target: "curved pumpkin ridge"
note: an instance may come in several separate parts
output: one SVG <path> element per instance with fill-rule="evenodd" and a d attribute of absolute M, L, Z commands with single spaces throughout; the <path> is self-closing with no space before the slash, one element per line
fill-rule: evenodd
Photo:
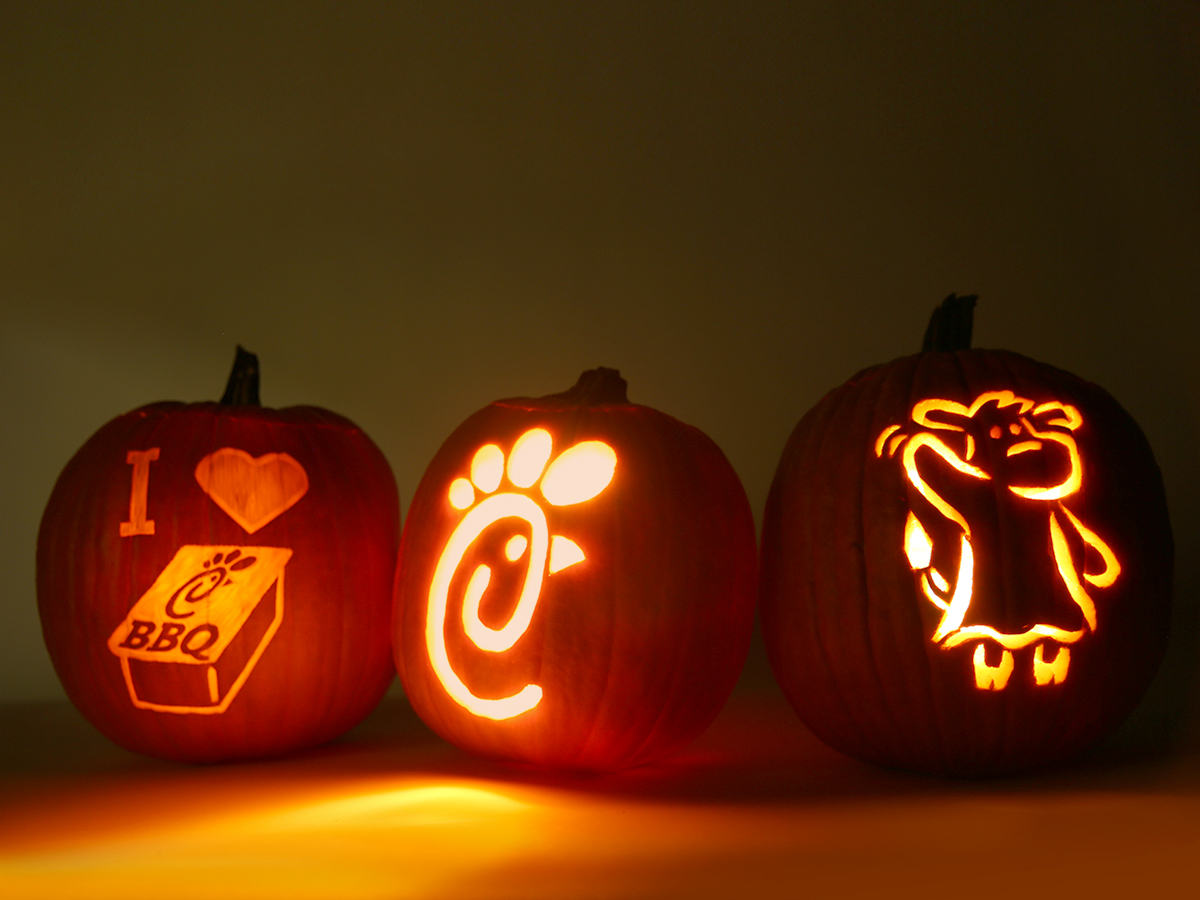
<path fill-rule="evenodd" d="M 905 629 L 895 633 L 903 671 L 920 671 L 924 677 L 915 678 L 903 709 L 913 709 L 925 720 L 914 737 L 917 742 L 917 752 L 945 763 L 947 732 L 959 718 L 949 699 L 937 688 L 927 636 L 927 626 L 922 616 L 923 608 L 917 601 L 911 582 L 903 580 L 899 581 L 885 576 L 881 580 L 882 587 L 889 592 L 889 596 L 879 598 L 881 604 L 905 616 Z M 924 397 L 925 389 L 922 385 L 928 370 L 922 368 L 922 364 L 928 365 L 934 357 L 926 353 L 893 364 L 886 373 L 885 382 L 891 390 L 881 391 L 878 403 L 886 408 L 895 408 L 894 394 L 900 394 L 903 398 L 899 404 L 906 412 Z M 906 499 L 906 506 L 911 509 L 914 487 L 894 469 L 888 477 L 898 478 Z M 899 553 L 891 534 L 880 537 L 888 546 L 879 548 L 882 559 Z M 911 430 L 913 424 L 906 416 L 901 423 L 901 431 Z M 919 640 L 914 642 L 913 634 L 919 635 Z M 895 593 L 903 593 L 903 598 L 897 598 Z"/>
<path fill-rule="evenodd" d="M 580 735 L 569 763 L 571 767 L 586 768 L 597 743 L 603 740 L 611 740 L 611 735 L 600 731 L 602 725 L 607 727 L 611 708 L 619 699 L 613 691 L 613 677 L 616 672 L 617 628 L 606 628 L 607 649 L 604 655 L 604 685 L 594 694 L 595 698 L 587 716 L 589 724 L 585 732 Z M 613 493 L 607 500 L 615 508 L 608 521 L 613 525 L 623 519 L 623 512 L 619 506 L 629 478 L 636 477 L 636 469 L 624 463 L 621 469 L 621 483 L 613 486 Z M 617 615 L 617 596 L 622 586 L 614 580 L 607 582 L 611 588 L 604 592 L 605 621 L 615 624 Z M 622 429 L 618 440 L 613 426 L 607 422 L 601 430 L 609 440 L 624 449 L 631 443 L 629 433 L 632 429 L 632 425 Z M 624 571 L 625 563 L 618 555 L 622 547 L 620 540 L 610 539 L 609 545 L 613 554 L 610 564 L 616 572 Z M 570 431 L 572 444 L 578 440 L 581 422 L 577 421 Z M 601 602 L 597 588 L 594 584 L 589 591 L 589 601 Z M 593 409 L 587 411 L 600 416 L 600 411 Z M 623 767 L 614 760 L 612 768 Z M 578 419 L 582 419 L 584 410 L 579 410 Z"/>
<path fill-rule="evenodd" d="M 870 606 L 870 627 L 876 631 L 879 646 L 892 651 L 896 672 L 928 669 L 928 659 L 922 646 L 913 644 L 911 632 L 924 632 L 919 608 L 910 603 L 893 601 L 890 596 L 898 590 L 907 595 L 911 588 L 908 582 L 873 584 L 865 539 L 865 488 L 881 475 L 890 480 L 900 477 L 891 469 L 870 471 L 881 462 L 872 452 L 866 452 L 859 476 L 863 483 L 863 491 L 858 494 L 857 502 L 861 504 L 860 521 L 864 521 L 864 545 L 856 560 L 867 572 L 865 590 Z M 941 727 L 927 691 L 922 692 L 922 679 L 908 679 L 892 675 L 887 701 L 894 725 L 877 723 L 872 735 L 889 734 L 893 746 L 881 746 L 877 737 L 872 741 L 877 758 L 899 755 L 907 757 L 917 753 L 941 752 L 936 737 Z M 889 403 L 892 396 L 899 393 L 908 404 L 915 374 L 912 365 L 882 373 L 876 380 L 879 386 L 872 399 L 869 429 L 875 430 L 879 406 Z M 855 437 L 851 446 L 860 453 L 865 446 L 870 451 L 871 430 Z M 897 553 L 888 535 L 887 545 L 877 549 L 890 557 Z M 902 432 L 911 430 L 911 422 L 900 422 Z M 915 715 L 926 719 L 922 725 L 914 724 Z M 907 711 L 901 719 L 897 715 L 897 709 Z M 900 490 L 906 483 L 901 479 Z M 873 657 L 878 651 L 871 649 Z"/>
<path fill-rule="evenodd" d="M 328 695 L 322 699 L 320 690 L 303 697 L 298 697 L 298 692 L 289 690 L 286 693 L 287 701 L 274 710 L 260 709 L 259 715 L 263 717 L 264 721 L 269 721 L 273 718 L 278 722 L 291 721 L 295 716 L 298 703 L 311 703 L 313 709 L 322 708 L 320 716 L 314 717 L 309 726 L 309 734 L 304 737 L 306 743 L 311 737 L 312 730 L 328 718 L 330 707 Z M 263 527 L 259 533 L 266 532 L 259 539 L 265 541 L 266 537 L 276 533 L 279 528 L 283 531 L 281 546 L 291 548 L 296 546 L 291 528 L 292 516 L 282 515 Z M 294 591 L 289 598 L 287 580 L 284 576 L 284 607 L 280 630 L 287 639 L 285 629 L 294 630 L 296 623 L 296 604 L 292 602 L 295 598 Z M 230 442 L 218 441 L 217 446 L 235 446 L 244 445 L 243 429 L 240 422 L 234 420 L 223 422 L 224 417 L 216 416 L 218 431 L 224 425 L 232 433 L 227 436 L 222 434 L 222 438 L 228 437 Z M 310 482 L 309 490 L 313 489 L 311 483 L 314 475 L 320 475 L 322 484 L 327 483 L 328 464 L 324 453 L 316 453 L 317 466 L 313 466 L 311 460 L 307 470 L 318 468 L 318 472 L 307 471 L 306 476 Z M 343 539 L 339 528 L 325 529 L 326 539 L 329 540 L 329 532 L 332 532 L 332 542 L 334 546 L 330 549 L 340 555 L 336 558 L 350 558 L 341 556 Z M 279 423 L 267 422 L 267 433 L 272 446 L 281 446 Z M 273 657 L 268 664 L 279 665 L 279 653 L 271 654 L 272 648 L 269 644 L 264 653 L 264 657 L 268 655 Z M 338 644 L 344 641 L 344 623 L 337 622 Z M 341 666 L 342 658 L 339 653 L 337 677 L 341 678 Z M 246 732 L 251 731 L 248 723 L 244 727 L 243 738 L 247 737 Z M 315 435 L 311 438 L 315 445 L 320 435 Z M 277 591 L 281 588 L 277 582 L 273 590 Z M 288 654 L 290 662 L 294 659 L 294 654 Z M 264 658 L 260 658 L 259 665 L 264 664 Z M 276 525 L 277 529 L 271 529 L 271 525 Z M 294 671 L 295 663 L 290 667 Z M 245 531 L 245 526 L 238 524 Z M 262 454 L 251 454 L 256 457 Z M 216 514 L 210 510 L 210 515 Z M 277 632 L 275 638 L 281 635 Z M 275 646 L 277 652 L 280 646 Z"/>
<path fill-rule="evenodd" d="M 678 739 L 675 746 L 681 747 L 701 734 L 719 714 L 739 680 L 752 640 L 755 605 L 744 611 L 739 608 L 743 596 L 757 597 L 758 559 L 752 511 L 743 487 L 733 467 L 719 446 L 700 430 L 684 425 L 687 441 L 705 449 L 705 455 L 697 454 L 696 466 L 708 484 L 720 487 L 726 502 L 724 513 L 710 517 L 712 521 L 722 523 L 723 541 L 734 550 L 730 555 L 732 563 L 724 572 L 726 587 L 719 612 L 728 624 L 716 640 L 710 631 L 705 631 L 708 642 L 717 644 L 712 656 L 721 655 L 720 665 L 709 670 L 729 673 L 721 683 L 710 683 L 709 688 L 719 698 L 703 719 L 698 719 L 690 732 Z M 676 690 L 681 693 L 691 689 L 681 670 L 676 680 Z M 702 621 L 687 616 L 687 623 L 693 633 L 702 634 Z"/>
<path fill-rule="evenodd" d="M 86 475 L 80 472 L 83 463 L 76 458 L 69 463 L 59 479 L 73 481 L 71 493 L 81 514 L 69 522 L 69 530 L 60 526 L 62 537 L 47 546 L 45 551 L 50 557 L 71 559 L 71 564 L 93 572 L 90 588 L 97 596 L 123 595 L 121 581 L 132 582 L 132 561 L 127 554 L 122 565 L 112 567 L 112 586 L 98 582 L 99 568 L 93 564 L 92 555 L 103 556 L 121 548 L 110 548 L 111 540 L 107 531 L 97 534 L 86 523 L 111 518 L 111 509 L 121 509 L 122 521 L 127 517 L 129 486 L 109 485 L 107 491 L 88 492 L 82 489 Z M 46 640 L 54 667 L 69 697 L 82 696 L 96 705 L 82 711 L 86 718 L 111 740 L 115 734 L 109 723 L 128 714 L 119 706 L 120 700 L 98 689 L 109 680 L 104 657 L 108 650 L 86 641 L 80 647 L 74 639 L 63 649 Z M 83 614 L 81 599 L 73 595 L 66 611 L 53 609 L 42 615 L 43 629 L 48 639 L 50 630 L 66 630 L 66 626 L 58 623 L 63 611 L 67 620 Z M 97 435 L 114 433 L 122 423 L 129 425 L 119 439 L 127 443 L 142 428 L 144 420 L 131 413 L 102 427 Z M 78 660 L 86 666 L 86 676 L 81 680 L 75 669 Z M 53 514 L 49 505 L 44 514 L 43 526 Z M 103 609 L 99 614 L 112 617 L 110 610 Z M 61 659 L 64 650 L 71 658 Z M 39 601 L 43 588 L 39 583 Z"/>
<path fill-rule="evenodd" d="M 696 636 L 698 624 L 694 618 L 684 615 L 677 623 L 663 622 L 661 628 L 668 631 L 674 623 L 677 627 L 674 633 L 656 637 L 656 642 L 670 648 L 669 669 L 672 675 L 668 683 L 663 686 L 663 700 L 654 719 L 644 730 L 643 739 L 632 748 L 628 759 L 632 765 L 640 762 L 647 747 L 653 746 L 670 724 L 667 717 L 668 710 L 675 710 L 679 697 L 687 690 L 685 668 L 679 662 L 684 648 L 692 646 Z M 669 474 L 673 482 L 680 482 L 686 495 L 688 483 L 696 483 L 703 478 L 693 454 L 698 448 L 691 447 L 691 435 L 679 430 L 670 432 L 672 447 L 663 439 L 657 440 L 655 446 L 663 460 L 658 467 Z M 696 570 L 692 548 L 673 541 L 670 570 L 675 572 L 679 568 L 690 573 Z M 690 469 L 686 474 L 677 467 L 671 467 L 668 461 L 677 454 L 680 458 L 686 455 Z M 675 743 L 685 742 L 691 738 L 676 734 Z M 693 557 L 688 565 L 679 557 Z"/>
<path fill-rule="evenodd" d="M 774 608 L 787 625 L 785 633 L 800 631 L 803 648 L 793 653 L 799 660 L 794 663 L 779 649 L 784 670 L 796 666 L 802 671 L 801 682 L 813 676 L 828 685 L 826 690 L 802 692 L 790 678 L 786 682 L 798 708 L 809 708 L 815 698 L 824 706 L 832 701 L 834 708 L 827 712 L 819 709 L 807 718 L 817 723 L 817 732 L 836 746 L 853 746 L 869 753 L 870 746 L 864 724 L 859 721 L 860 708 L 841 683 L 835 650 L 826 641 L 826 620 L 837 611 L 828 612 L 830 604 L 821 576 L 830 569 L 827 562 L 817 556 L 818 542 L 811 539 L 812 534 L 821 530 L 819 493 L 827 488 L 815 475 L 825 442 L 834 440 L 836 429 L 831 427 L 841 396 L 830 394 L 813 412 L 814 420 L 810 423 L 802 421 L 789 443 L 798 442 L 801 451 L 793 457 L 792 446 L 784 451 L 788 469 L 779 473 L 780 517 L 794 516 L 800 531 L 800 545 L 803 551 L 803 563 L 798 553 L 796 570 L 809 584 L 813 603 L 793 604 L 777 603 Z M 805 657 L 809 648 L 814 648 L 821 665 L 815 668 Z M 824 726 L 836 728 L 832 737 Z M 764 631 L 773 632 L 774 628 L 764 625 Z M 794 500 L 789 497 L 794 490 L 798 495 Z M 843 727 L 847 733 L 837 734 Z"/>
<path fill-rule="evenodd" d="M 573 754 L 568 765 L 573 768 L 587 768 L 590 753 L 594 752 L 594 746 L 600 739 L 611 737 L 600 731 L 601 725 L 607 725 L 607 717 L 604 713 L 616 699 L 613 690 L 613 676 L 616 669 L 616 628 L 606 629 L 607 649 L 604 655 L 604 686 L 597 692 L 588 717 L 589 725 L 573 748 Z M 616 594 L 617 586 L 613 584 L 613 589 L 603 592 L 603 599 L 599 596 L 601 592 L 593 588 L 588 597 L 604 604 L 607 616 L 611 619 L 616 613 Z M 619 764 L 615 759 L 611 768 L 622 768 L 623 758 Z M 618 564 L 614 558 L 614 565 Z"/>
<path fill-rule="evenodd" d="M 845 657 L 858 654 L 855 648 L 846 646 L 844 642 L 860 629 L 865 634 L 868 626 L 865 606 L 858 609 L 853 629 L 841 629 L 832 624 L 841 614 L 841 599 L 836 580 L 841 567 L 835 548 L 810 539 L 805 546 L 809 553 L 809 577 L 816 602 L 812 607 L 814 640 L 824 660 L 835 660 L 835 664 L 827 668 L 828 676 L 842 709 L 846 724 L 850 726 L 856 743 L 870 751 L 870 740 L 866 737 L 874 731 L 874 720 L 879 718 L 876 704 L 867 704 L 853 685 L 844 684 L 843 679 L 848 671 L 839 661 Z M 823 472 L 840 471 L 840 467 L 824 461 L 827 457 L 844 461 L 845 454 L 841 439 L 849 413 L 844 409 L 849 393 L 839 392 L 830 399 L 825 419 L 811 440 L 812 450 L 807 463 Z M 812 534 L 835 532 L 835 523 L 825 520 L 828 505 L 823 498 L 827 491 L 835 493 L 842 486 L 835 481 L 832 485 L 805 474 L 805 482 L 817 485 L 815 492 L 808 492 L 803 526 Z M 831 639 L 838 639 L 839 645 L 831 645 Z"/>
<path fill-rule="evenodd" d="M 683 630 L 655 641 L 672 648 L 669 670 L 674 672 L 657 715 L 645 733 L 643 740 L 632 749 L 627 764 L 632 765 L 662 755 L 662 749 L 650 756 L 645 756 L 646 748 L 659 745 L 663 731 L 675 728 L 675 723 L 668 720 L 668 712 L 681 709 L 681 699 L 693 689 L 687 668 L 678 662 L 685 648 L 694 646 L 700 636 L 701 629 L 711 627 L 695 617 L 684 615 L 679 623 Z M 683 495 L 689 497 L 691 485 L 712 482 L 714 474 L 722 478 L 727 473 L 723 468 L 711 473 L 704 464 L 718 453 L 726 466 L 728 461 L 715 444 L 700 431 L 682 423 L 676 423 L 676 429 L 670 433 L 674 447 L 661 440 L 656 444 L 661 462 L 655 468 L 661 475 L 668 475 L 680 484 Z M 666 746 L 674 750 L 687 744 L 707 728 L 721 709 L 719 704 L 711 712 L 706 720 L 695 720 L 688 729 L 680 730 Z M 690 558 L 692 566 L 682 565 L 683 572 L 699 571 L 695 543 L 677 544 L 678 552 Z M 740 650 L 735 646 L 728 649 L 731 654 L 744 656 L 749 644 L 749 634 Z M 735 583 L 727 594 L 727 605 L 732 606 L 733 598 L 740 595 Z M 688 471 L 681 471 L 678 464 L 681 459 L 689 463 Z M 673 558 L 670 570 L 676 571 L 679 560 Z M 748 501 L 745 501 L 745 514 L 749 516 Z M 733 684 L 724 686 L 727 695 Z M 669 628 L 673 623 L 664 621 L 663 626 Z M 722 613 L 733 612 L 723 609 Z"/>
<path fill-rule="evenodd" d="M 867 753 L 874 754 L 868 734 L 878 734 L 881 727 L 906 743 L 910 736 L 894 716 L 892 686 L 882 672 L 877 654 L 891 644 L 887 636 L 890 626 L 879 619 L 868 586 L 867 568 L 863 559 L 848 567 L 840 557 L 839 547 L 861 545 L 866 539 L 865 524 L 858 510 L 862 497 L 863 460 L 857 444 L 870 424 L 859 425 L 864 409 L 870 409 L 880 388 L 876 378 L 863 379 L 859 391 L 840 391 L 831 400 L 831 411 L 817 438 L 817 460 L 826 457 L 837 462 L 821 464 L 829 480 L 819 488 L 819 500 L 810 511 L 812 531 L 836 534 L 835 541 L 825 547 L 825 554 L 811 558 L 816 590 L 825 596 L 824 606 L 832 620 L 844 614 L 843 596 L 861 598 L 855 605 L 852 628 L 838 628 L 822 622 L 818 636 L 825 657 L 867 660 L 859 667 L 840 666 L 842 673 L 857 673 L 853 684 L 838 687 L 840 698 Z M 841 640 L 841 646 L 830 646 L 831 636 Z"/>
<path fill-rule="evenodd" d="M 619 706 L 622 699 L 613 689 L 614 675 L 621 673 L 616 662 L 618 629 L 610 629 L 604 687 L 597 693 L 598 701 L 590 720 L 590 725 L 580 744 L 574 762 L 578 765 L 588 766 L 591 755 L 598 752 L 597 745 L 614 739 L 611 734 L 600 729 L 611 727 L 611 723 L 625 718 Z M 662 439 L 656 429 L 650 428 L 643 418 L 653 418 L 652 411 L 639 411 L 638 417 L 621 424 L 621 445 L 626 448 L 637 446 L 641 461 L 625 467 L 626 490 L 633 484 L 647 481 L 651 472 L 671 478 L 676 474 L 659 462 Z M 606 768 L 617 769 L 636 764 L 639 753 L 648 745 L 673 695 L 669 689 L 658 701 L 655 719 L 649 726 L 638 722 L 622 736 L 620 756 L 606 760 Z M 661 629 L 670 626 L 669 622 L 659 621 L 659 628 L 648 641 L 655 646 L 669 648 L 669 658 L 661 658 L 656 670 L 673 672 L 672 683 L 679 677 L 680 640 L 663 639 Z M 609 620 L 616 621 L 617 597 L 624 587 L 615 579 L 607 596 Z M 620 559 L 613 558 L 612 563 L 615 572 L 626 572 L 626 567 Z M 651 573 L 656 580 L 661 578 L 665 566 L 658 566 Z M 612 517 L 613 524 L 626 518 L 619 508 Z M 621 540 L 614 540 L 611 545 L 617 550 L 624 549 Z M 616 505 L 624 495 L 623 491 L 614 495 L 612 502 Z M 651 576 L 643 572 L 639 576 L 643 583 Z M 653 460 L 646 459 L 653 452 Z M 604 430 L 609 433 L 610 425 Z"/>
<path fill-rule="evenodd" d="M 715 466 L 717 473 L 708 471 L 709 460 L 720 452 L 701 432 L 658 413 L 647 411 L 632 424 L 630 438 L 640 449 L 643 457 L 650 450 L 649 460 L 641 467 L 642 481 L 679 486 L 663 498 L 663 525 L 647 530 L 662 539 L 664 557 L 653 573 L 663 584 L 662 596 L 678 595 L 682 605 L 659 618 L 655 632 L 643 642 L 662 649 L 653 671 L 668 673 L 669 679 L 656 681 L 653 687 L 658 711 L 651 722 L 638 722 L 626 732 L 623 766 L 639 764 L 674 750 L 693 739 L 719 711 L 721 703 L 703 702 L 710 707 L 698 718 L 689 699 L 697 692 L 696 673 L 683 660 L 694 657 L 698 647 L 711 642 L 712 619 L 729 616 L 738 595 L 737 584 L 732 581 L 724 603 L 713 609 L 704 623 L 688 613 L 686 597 L 701 588 L 700 584 L 688 585 L 704 567 L 705 559 L 696 555 L 696 542 L 675 540 L 669 523 L 683 517 L 709 522 L 720 531 L 725 517 L 707 510 L 707 496 L 702 503 L 694 494 L 696 484 L 723 480 L 732 470 Z M 708 679 L 698 693 L 705 698 L 720 692 L 723 701 L 736 678 L 723 685 Z M 718 644 L 723 656 L 744 656 L 744 648 L 728 646 L 729 634 L 726 630 Z M 730 660 L 712 657 L 706 672 L 730 670 Z M 710 492 L 725 497 L 731 485 L 712 482 Z M 751 526 L 747 503 L 744 517 L 747 534 Z M 670 430 L 663 429 L 664 420 L 670 423 Z M 721 454 L 721 467 L 729 464 Z"/>
<path fill-rule="evenodd" d="M 338 652 L 337 664 L 333 681 L 338 684 L 343 683 L 344 673 L 349 672 L 353 675 L 353 697 L 366 697 L 374 695 L 377 703 L 383 692 L 378 690 L 377 685 L 368 683 L 369 670 L 364 666 L 354 666 L 352 657 L 357 643 L 346 632 L 347 623 L 343 620 L 338 622 L 339 638 L 336 644 Z M 318 720 L 319 734 L 337 733 L 342 712 L 333 691 L 328 691 L 323 715 Z M 353 460 L 348 464 L 356 471 L 369 471 L 371 461 L 365 458 L 364 448 L 356 442 L 353 447 Z M 337 529 L 329 529 L 337 533 L 337 552 L 335 559 L 353 559 L 362 552 L 353 547 L 347 554 L 344 538 Z M 361 520 L 364 515 L 363 504 L 364 498 L 360 496 L 352 499 L 352 506 L 346 512 Z M 346 582 L 345 569 L 339 569 L 340 578 L 336 588 L 340 599 L 349 596 L 350 589 Z M 323 469 L 328 465 L 327 460 L 333 458 L 332 454 L 318 453 Z"/>
<path fill-rule="evenodd" d="M 832 395 L 826 395 L 801 421 L 789 436 L 772 482 L 764 511 L 762 593 L 762 626 L 769 663 L 789 701 L 805 721 L 814 720 L 808 704 L 825 700 L 832 694 L 837 697 L 837 710 L 820 718 L 837 730 L 845 718 L 836 712 L 847 708 L 817 626 L 818 603 L 790 603 L 782 599 L 793 588 L 792 579 L 805 580 L 813 568 L 813 542 L 806 539 L 811 523 L 813 490 L 796 491 L 793 483 L 815 485 L 814 479 L 807 477 L 815 450 L 810 434 L 824 431 L 824 424 L 831 414 Z M 789 548 L 796 565 L 791 570 L 783 567 L 782 531 L 784 522 L 792 521 L 800 533 Z M 837 747 L 864 743 L 861 735 L 841 736 L 818 733 L 819 737 Z M 795 688 L 795 680 L 821 682 L 821 689 L 798 695 Z M 781 523 L 778 529 L 769 526 L 776 521 Z M 819 657 L 819 665 L 813 665 L 813 656 Z"/>
<path fill-rule="evenodd" d="M 337 649 L 337 662 L 333 677 L 322 686 L 323 698 L 312 698 L 314 703 L 323 701 L 321 716 L 314 718 L 310 738 L 313 743 L 321 743 L 344 732 L 348 718 L 356 721 L 378 702 L 386 689 L 386 682 L 381 689 L 378 676 L 371 678 L 371 667 L 362 662 L 360 644 L 356 635 L 347 633 L 348 622 L 341 617 L 337 622 L 338 637 L 331 645 Z M 315 437 L 311 439 L 321 485 L 335 484 L 334 460 L 340 458 L 329 445 L 329 436 L 323 429 L 319 434 L 322 443 L 318 446 Z M 364 551 L 369 552 L 373 549 L 348 546 L 346 537 L 338 528 L 326 528 L 324 533 L 333 545 L 328 558 L 361 562 Z M 368 498 L 362 491 L 356 495 L 339 497 L 338 502 L 343 505 L 342 515 L 366 522 L 370 512 L 364 508 Z M 328 590 L 337 592 L 337 598 L 316 598 L 320 601 L 348 602 L 353 595 L 353 587 L 348 583 L 350 567 L 342 566 L 338 568 L 336 583 L 331 582 Z M 364 472 L 377 468 L 377 462 L 372 459 L 365 444 L 355 440 L 353 444 L 354 461 L 345 464 Z M 366 708 L 363 712 L 348 714 L 346 700 L 340 700 L 332 686 L 344 684 L 348 673 L 352 675 L 354 706 Z M 283 523 L 285 545 L 291 545 L 291 520 L 284 514 L 277 520 Z M 294 625 L 301 611 L 292 603 L 285 611 L 285 621 L 290 611 Z M 375 628 L 387 628 L 389 622 L 373 622 Z M 295 697 L 301 703 L 307 698 Z M 302 497 L 295 508 L 304 503 Z"/>
<path fill-rule="evenodd" d="M 871 379 L 860 391 L 844 393 L 838 410 L 845 410 L 847 422 L 838 421 L 832 432 L 839 442 L 838 463 L 832 526 L 843 543 L 864 548 L 866 536 L 863 515 L 864 467 L 875 460 L 873 453 L 861 453 L 861 447 L 870 447 L 870 430 L 874 414 L 863 414 L 873 410 L 879 390 L 879 379 Z M 834 575 L 836 597 L 861 597 L 862 606 L 859 613 L 863 630 L 863 656 L 868 660 L 875 691 L 878 695 L 877 706 L 870 707 L 873 734 L 884 728 L 911 747 L 913 732 L 896 714 L 896 694 L 904 692 L 905 686 L 896 679 L 885 677 L 879 656 L 894 643 L 888 638 L 891 629 L 870 592 L 866 558 L 862 553 L 855 555 L 853 565 L 840 564 L 834 559 L 829 559 Z"/>

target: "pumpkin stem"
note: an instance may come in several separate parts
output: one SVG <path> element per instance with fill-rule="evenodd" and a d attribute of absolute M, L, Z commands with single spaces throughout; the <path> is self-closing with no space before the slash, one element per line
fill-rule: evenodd
<path fill-rule="evenodd" d="M 584 371 L 571 389 L 557 396 L 570 403 L 585 406 L 592 406 L 611 403 L 628 403 L 627 392 L 627 383 L 616 369 L 601 367 L 595 369 Z"/>
<path fill-rule="evenodd" d="M 220 401 L 221 405 L 245 405 L 260 406 L 259 387 L 259 366 L 256 354 L 247 351 L 239 344 L 237 348 L 232 370 L 228 380 L 225 392 Z"/>
<path fill-rule="evenodd" d="M 922 351 L 950 351 L 970 349 L 971 345 L 973 322 L 973 311 L 978 295 L 957 296 L 952 292 L 933 312 L 925 333 L 922 347 Z"/>

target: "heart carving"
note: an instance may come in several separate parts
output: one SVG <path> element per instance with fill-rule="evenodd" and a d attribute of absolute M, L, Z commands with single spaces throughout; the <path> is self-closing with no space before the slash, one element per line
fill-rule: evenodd
<path fill-rule="evenodd" d="M 301 464 L 286 453 L 269 453 L 257 458 L 242 450 L 225 446 L 204 457 L 196 467 L 195 476 L 198 483 L 217 505 L 249 533 L 254 533 L 290 508 L 304 496 L 309 486 L 307 474 Z"/>

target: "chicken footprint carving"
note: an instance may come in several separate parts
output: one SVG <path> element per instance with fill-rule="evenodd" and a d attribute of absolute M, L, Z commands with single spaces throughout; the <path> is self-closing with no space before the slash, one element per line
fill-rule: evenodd
<path fill-rule="evenodd" d="M 452 698 L 473 714 L 495 720 L 511 719 L 538 706 L 544 693 L 539 685 L 527 684 L 512 696 L 493 698 L 478 697 L 455 671 L 448 656 L 445 633 L 451 586 L 467 552 L 491 525 L 509 517 L 525 521 L 530 535 L 516 534 L 505 544 L 505 556 L 513 562 L 526 558 L 527 566 L 519 598 L 507 622 L 495 629 L 480 620 L 479 607 L 493 575 L 488 565 L 478 565 L 468 580 L 462 607 L 462 628 L 475 647 L 496 654 L 510 649 L 529 628 L 546 577 L 585 560 L 585 551 L 568 537 L 551 533 L 542 503 L 526 492 L 538 485 L 542 501 L 558 507 L 582 503 L 600 494 L 613 479 L 617 455 L 607 443 L 592 440 L 575 443 L 552 461 L 553 439 L 547 430 L 538 427 L 524 432 L 515 442 L 507 458 L 499 445 L 489 443 L 477 450 L 471 462 L 469 476 L 456 478 L 448 488 L 449 504 L 466 513 L 448 539 L 436 565 L 429 592 L 425 635 L 428 654 L 437 678 Z"/>

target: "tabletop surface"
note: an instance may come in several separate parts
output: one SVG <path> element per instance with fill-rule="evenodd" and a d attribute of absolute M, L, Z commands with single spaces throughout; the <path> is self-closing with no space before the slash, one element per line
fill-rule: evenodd
<path fill-rule="evenodd" d="M 825 748 L 802 726 L 768 677 L 745 677 L 719 718 L 691 748 L 669 761 L 608 776 L 563 775 L 476 759 L 436 738 L 398 695 L 389 697 L 362 724 L 337 742 L 279 760 L 215 766 L 186 766 L 144 758 L 111 745 L 65 702 L 0 706 L 0 896 L 7 898 L 99 898 L 155 895 L 173 898 L 436 898 L 796 896 L 812 897 L 939 896 L 1129 896 L 1194 884 L 1200 853 L 1200 743 L 1188 736 L 1146 743 L 1123 731 L 1068 769 L 1022 777 L 979 781 L 942 779 L 878 769 Z"/>

